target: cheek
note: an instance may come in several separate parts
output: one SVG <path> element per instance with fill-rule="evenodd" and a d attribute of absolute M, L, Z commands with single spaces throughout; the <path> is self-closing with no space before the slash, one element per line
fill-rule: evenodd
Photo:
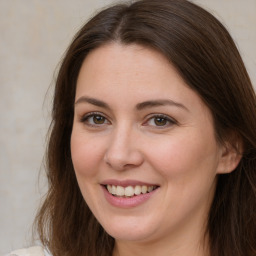
<path fill-rule="evenodd" d="M 161 143 L 161 146 L 157 147 L 151 147 L 148 157 L 150 163 L 158 173 L 160 173 L 165 184 L 163 187 L 164 188 L 166 197 L 163 197 L 162 206 L 162 211 L 171 212 L 173 216 L 177 216 L 173 219 L 179 219 L 190 214 L 194 211 L 199 211 L 203 206 L 205 211 L 208 211 L 208 203 L 212 202 L 212 197 L 215 190 L 216 176 L 216 170 L 218 163 L 216 152 L 215 142 L 213 140 L 209 143 L 204 140 L 198 140 L 198 136 L 195 137 L 195 141 L 192 137 L 183 137 L 179 139 L 177 135 L 176 139 L 172 139 L 167 143 Z"/>
<path fill-rule="evenodd" d="M 218 163 L 217 154 L 217 147 L 216 143 L 214 139 L 206 139 L 206 137 L 202 136 L 201 137 L 196 134 L 191 133 L 187 136 L 175 136 L 158 144 L 158 146 L 153 147 L 149 147 L 148 161 L 167 178 L 174 179 L 172 178 L 181 179 L 181 183 L 185 177 L 189 177 L 192 182 L 196 177 L 200 178 L 209 175 L 215 175 L 215 171 L 217 167 Z"/>
<path fill-rule="evenodd" d="M 85 137 L 82 133 L 81 135 L 75 132 L 73 132 L 71 138 L 71 154 L 74 167 L 76 174 L 78 177 L 83 176 L 90 177 L 94 176 L 97 172 L 98 168 L 95 168 L 102 162 L 102 158 L 104 154 L 104 149 L 103 145 L 104 145 L 103 141 L 98 138 L 94 137 L 93 138 L 87 137 Z"/>

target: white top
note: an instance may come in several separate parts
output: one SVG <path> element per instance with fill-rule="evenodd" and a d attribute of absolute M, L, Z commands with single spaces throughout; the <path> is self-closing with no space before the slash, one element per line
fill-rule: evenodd
<path fill-rule="evenodd" d="M 46 249 L 44 249 L 40 246 L 36 246 L 34 247 L 26 248 L 13 251 L 10 253 L 4 256 L 51 256 Z"/>

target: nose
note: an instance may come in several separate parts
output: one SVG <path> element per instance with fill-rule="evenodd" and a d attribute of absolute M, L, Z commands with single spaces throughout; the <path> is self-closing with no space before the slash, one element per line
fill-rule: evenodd
<path fill-rule="evenodd" d="M 139 146 L 138 134 L 130 129 L 124 128 L 120 128 L 112 132 L 108 147 L 105 152 L 104 161 L 113 169 L 119 171 L 125 170 L 136 167 L 140 166 L 143 162 L 144 158 Z"/>

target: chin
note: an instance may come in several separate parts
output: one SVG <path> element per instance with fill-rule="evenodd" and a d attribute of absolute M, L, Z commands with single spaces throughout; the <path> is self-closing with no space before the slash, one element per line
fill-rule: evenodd
<path fill-rule="evenodd" d="M 128 241 L 144 241 L 149 239 L 154 235 L 156 230 L 154 227 L 153 223 L 145 222 L 145 218 L 144 217 L 144 221 L 138 220 L 134 220 L 134 217 L 125 216 L 125 221 L 120 218 L 114 220 L 114 218 L 106 223 L 102 223 L 102 225 L 106 232 L 115 239 L 117 240 Z"/>

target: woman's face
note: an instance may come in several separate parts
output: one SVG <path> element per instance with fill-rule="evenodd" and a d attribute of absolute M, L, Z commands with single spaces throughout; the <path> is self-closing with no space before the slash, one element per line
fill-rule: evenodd
<path fill-rule="evenodd" d="M 195 236 L 203 231 L 204 226 L 215 189 L 216 179 L 216 174 L 225 171 L 225 165 L 223 161 L 223 149 L 216 141 L 212 117 L 209 110 L 196 93 L 188 87 L 173 67 L 164 56 L 153 50 L 137 45 L 124 46 L 116 43 L 112 43 L 92 51 L 86 58 L 81 68 L 77 83 L 73 129 L 71 139 L 71 146 L 72 158 L 76 175 L 83 197 L 95 216 L 109 234 L 119 241 L 155 241 L 159 239 L 178 239 L 181 234 L 188 236 Z"/>

